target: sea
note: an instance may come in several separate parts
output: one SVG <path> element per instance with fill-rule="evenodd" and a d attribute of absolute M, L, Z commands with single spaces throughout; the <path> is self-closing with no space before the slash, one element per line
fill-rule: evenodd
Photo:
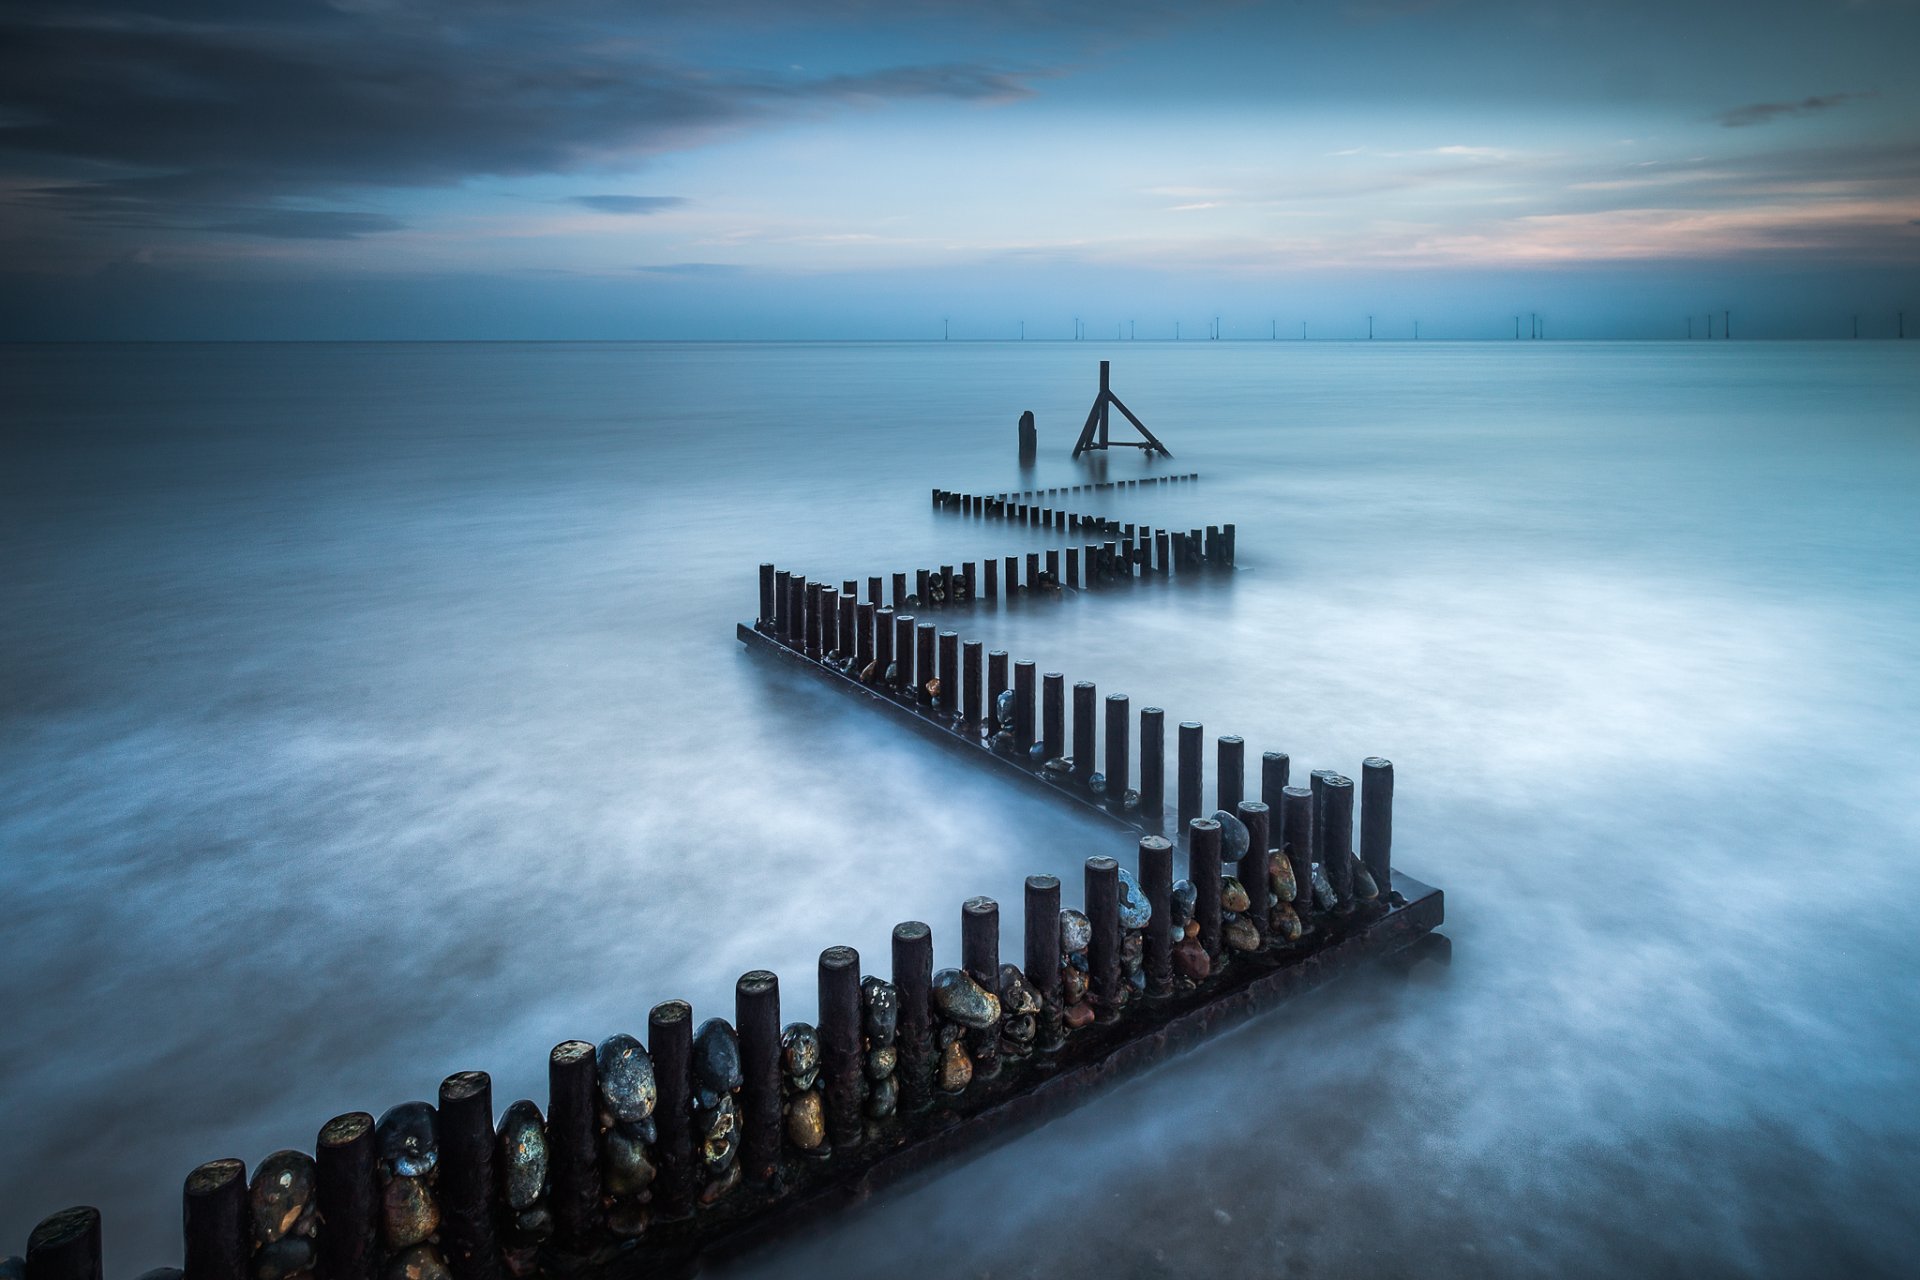
<path fill-rule="evenodd" d="M 1086 856 L 1132 857 L 1126 837 L 947 751 L 736 639 L 765 560 L 831 582 L 1065 545 L 1063 538 L 932 509 L 931 488 L 986 492 L 1195 471 L 1198 481 L 1087 495 L 1079 509 L 1157 526 L 1237 525 L 1235 569 L 946 610 L 941 625 L 1222 735 L 1354 776 L 1367 755 L 1396 765 L 1395 865 L 1445 891 L 1450 967 L 1361 974 L 1262 1016 L 1053 1123 L 724 1271 L 744 1276 L 1899 1276 L 1920 1252 L 1920 826 L 1920 342 L 1441 343 L 1437 342 L 24 345 L 0 348 L 0 1097 L 0 1255 L 56 1208 L 99 1205 L 110 1278 L 180 1262 L 180 1181 L 199 1161 L 310 1146 L 330 1116 L 424 1098 L 453 1070 L 491 1072 L 496 1103 L 545 1098 L 548 1047 L 643 1029 L 658 1000 L 726 1017 L 740 972 L 775 969 L 788 1019 L 812 1019 L 818 951 L 847 943 L 882 975 L 895 922 L 930 922 L 939 965 L 957 964 L 960 902 L 993 895 L 1015 940 L 1025 875 L 1058 874 L 1073 902 Z M 1069 457 L 1104 359 L 1120 396 L 1174 454 Z M 1040 456 L 1020 465 L 1015 422 L 1036 413 Z"/>

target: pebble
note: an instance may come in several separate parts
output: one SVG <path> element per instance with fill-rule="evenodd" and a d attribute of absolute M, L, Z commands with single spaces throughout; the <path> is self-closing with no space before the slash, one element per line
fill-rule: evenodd
<path fill-rule="evenodd" d="M 694 1037 L 692 1055 L 693 1104 L 698 1108 L 712 1109 L 742 1087 L 744 1081 L 737 1035 L 725 1018 L 711 1018 L 702 1023 Z"/>
<path fill-rule="evenodd" d="M 1145 938 L 1140 932 L 1127 932 L 1123 938 L 1120 951 L 1120 959 L 1123 970 L 1130 974 L 1139 970 L 1143 964 Z"/>
<path fill-rule="evenodd" d="M 1107 780 L 1103 772 L 1094 772 L 1089 776 L 1087 785 L 1090 791 L 1095 794 L 1105 795 L 1107 787 Z"/>
<path fill-rule="evenodd" d="M 942 969 L 934 977 L 932 985 L 932 999 L 937 1010 L 951 1021 L 973 1029 L 986 1029 L 1000 1019 L 1000 1002 L 995 994 L 986 990 L 962 969 Z"/>
<path fill-rule="evenodd" d="M 1072 909 L 1063 909 L 1060 913 L 1061 946 L 1063 953 L 1070 954 L 1085 951 L 1090 944 L 1092 931 L 1089 918 L 1082 912 Z"/>
<path fill-rule="evenodd" d="M 821 1048 L 817 1030 L 810 1024 L 795 1022 L 787 1025 L 782 1032 L 782 1065 L 788 1085 L 797 1092 L 811 1089 L 817 1078 L 821 1061 Z"/>
<path fill-rule="evenodd" d="M 544 1205 L 536 1205 L 514 1215 L 513 1228 L 527 1238 L 544 1239 L 552 1233 L 554 1226 L 550 1209 Z"/>
<path fill-rule="evenodd" d="M 1193 921 L 1197 898 L 1197 888 L 1190 880 L 1182 879 L 1173 886 L 1169 902 L 1170 923 L 1175 931 L 1175 937 L 1183 936 L 1184 928 Z"/>
<path fill-rule="evenodd" d="M 1122 811 L 1128 813 L 1137 812 L 1140 807 L 1140 796 L 1137 790 L 1127 789 L 1122 793 L 1121 804 Z"/>
<path fill-rule="evenodd" d="M 315 1241 L 305 1236 L 287 1236 L 257 1249 L 252 1258 L 253 1274 L 257 1280 L 284 1280 L 311 1270 L 316 1260 Z"/>
<path fill-rule="evenodd" d="M 1002 1025 L 1001 1032 L 1002 1047 L 1015 1056 L 1027 1053 L 1037 1035 L 1037 1020 L 1034 1015 L 1028 1014 L 1007 1019 Z"/>
<path fill-rule="evenodd" d="M 1356 854 L 1350 854 L 1353 867 L 1352 880 L 1354 895 L 1361 900 L 1377 900 L 1379 893 L 1378 886 L 1363 862 Z"/>
<path fill-rule="evenodd" d="M 973 1064 L 961 1042 L 956 1040 L 946 1046 L 941 1058 L 937 1075 L 938 1088 L 950 1093 L 956 1093 L 965 1089 L 971 1081 L 973 1073 Z"/>
<path fill-rule="evenodd" d="M 388 1110 L 380 1119 L 377 1126 L 378 1152 L 394 1173 L 408 1177 L 418 1177 L 430 1172 L 437 1164 L 437 1125 L 435 1110 L 426 1102 L 414 1101 L 400 1104 Z"/>
<path fill-rule="evenodd" d="M 430 1191 L 417 1177 L 395 1176 L 388 1180 L 382 1190 L 382 1223 L 384 1240 L 389 1249 L 405 1249 L 425 1241 L 434 1234 L 439 1225 L 439 1211 Z"/>
<path fill-rule="evenodd" d="M 1062 756 L 1045 760 L 1043 767 L 1047 773 L 1060 777 L 1070 774 L 1073 768 L 1071 758 Z M 1044 754 L 1044 744 L 1035 744 L 1034 750 L 1036 759 Z"/>
<path fill-rule="evenodd" d="M 859 674 L 859 678 L 862 683 L 871 685 L 881 678 L 882 673 L 878 659 L 868 662 Z"/>
<path fill-rule="evenodd" d="M 1003 725 L 1011 725 L 1015 716 L 1015 694 L 1012 689 L 1003 690 L 996 696 L 993 710 L 996 721 Z"/>
<path fill-rule="evenodd" d="M 1214 811 L 1210 817 L 1221 826 L 1221 853 L 1223 861 L 1236 862 L 1245 855 L 1250 847 L 1250 834 L 1244 823 L 1234 814 L 1223 809 Z"/>
<path fill-rule="evenodd" d="M 1211 972 L 1211 962 L 1205 950 L 1196 938 L 1187 938 L 1172 947 L 1171 956 L 1173 969 L 1180 976 L 1194 982 L 1203 981 Z"/>
<path fill-rule="evenodd" d="M 635 1122 L 647 1119 L 652 1113 L 657 1096 L 654 1068 L 647 1050 L 632 1036 L 623 1033 L 610 1036 L 600 1044 L 596 1053 L 597 1085 L 601 1107 L 615 1122 Z"/>
<path fill-rule="evenodd" d="M 1315 907 L 1322 912 L 1332 911 L 1338 904 L 1334 893 L 1322 867 L 1318 862 L 1312 865 L 1312 884 Z"/>
<path fill-rule="evenodd" d="M 650 1222 L 650 1210 L 646 1202 L 635 1200 L 616 1202 L 609 1208 L 606 1219 L 609 1233 L 617 1237 L 630 1239 L 644 1234 Z"/>
<path fill-rule="evenodd" d="M 885 684 L 891 686 L 897 684 L 899 679 L 899 667 L 897 663 L 890 663 L 886 668 L 883 679 Z"/>
<path fill-rule="evenodd" d="M 1250 920 L 1241 917 L 1224 924 L 1222 932 L 1222 941 L 1230 949 L 1245 952 L 1257 951 L 1261 945 L 1261 940 L 1258 930 Z"/>
<path fill-rule="evenodd" d="M 865 1065 L 866 1073 L 870 1079 L 877 1081 L 891 1076 L 897 1068 L 898 1051 L 893 1045 L 886 1045 L 869 1050 Z"/>
<path fill-rule="evenodd" d="M 1144 992 L 1146 985 L 1146 976 L 1143 968 L 1136 968 L 1128 973 L 1127 980 L 1130 987 L 1137 992 Z"/>
<path fill-rule="evenodd" d="M 899 1095 L 899 1084 L 896 1076 L 888 1075 L 875 1081 L 866 1101 L 866 1109 L 869 1116 L 876 1119 L 883 1119 L 893 1115 L 897 1110 Z"/>
<path fill-rule="evenodd" d="M 256 1169 L 249 1191 L 249 1213 L 255 1245 L 264 1249 L 290 1235 L 311 1237 L 317 1226 L 313 1202 L 316 1174 L 314 1160 L 303 1152 L 283 1150 L 268 1156 Z M 275 1275 L 289 1274 L 283 1270 Z"/>
<path fill-rule="evenodd" d="M 530 1209 L 544 1193 L 548 1166 L 548 1154 L 542 1115 L 537 1105 L 527 1099 L 512 1104 L 504 1113 L 498 1133 L 498 1156 L 503 1187 L 509 1208 L 518 1211 Z"/>
<path fill-rule="evenodd" d="M 701 1142 L 702 1158 L 712 1171 L 722 1170 L 732 1163 L 736 1147 L 736 1113 L 733 1098 L 729 1095 L 721 1095 L 717 1107 L 695 1107 L 693 1119 Z"/>
<path fill-rule="evenodd" d="M 1221 907 L 1224 912 L 1237 913 L 1246 911 L 1251 903 L 1248 892 L 1238 878 L 1230 875 L 1221 877 Z"/>
<path fill-rule="evenodd" d="M 1291 903 L 1297 895 L 1297 884 L 1290 859 L 1283 850 L 1270 852 L 1268 866 L 1270 891 L 1275 901 L 1283 903 Z"/>
<path fill-rule="evenodd" d="M 701 1189 L 699 1200 L 702 1205 L 710 1205 L 715 1203 L 738 1186 L 741 1180 L 741 1171 L 738 1165 L 729 1165 L 719 1176 L 711 1180 Z"/>
<path fill-rule="evenodd" d="M 937 704 L 941 691 L 941 683 L 937 677 L 927 681 L 923 687 L 925 692 L 930 700 Z"/>
<path fill-rule="evenodd" d="M 1014 737 L 1010 731 L 1003 729 L 996 732 L 991 739 L 991 745 L 994 750 L 1004 753 L 1009 754 L 1014 750 Z"/>
<path fill-rule="evenodd" d="M 616 1125 L 602 1133 L 600 1148 L 603 1188 L 607 1194 L 616 1197 L 637 1196 L 648 1190 L 655 1177 L 655 1167 L 640 1136 L 623 1126 Z"/>
<path fill-rule="evenodd" d="M 1151 905 L 1134 875 L 1124 868 L 1120 868 L 1118 875 L 1119 922 L 1124 929 L 1138 929 L 1146 927 L 1151 919 Z"/>
<path fill-rule="evenodd" d="M 1290 942 L 1296 941 L 1302 936 L 1303 927 L 1298 915 L 1290 903 L 1280 902 L 1272 907 L 1269 914 L 1270 926 L 1270 933 L 1279 940 Z"/>
<path fill-rule="evenodd" d="M 1062 972 L 1061 995 L 1063 1003 L 1074 1003 L 1085 999 L 1089 986 L 1089 975 L 1083 970 L 1067 965 Z"/>
<path fill-rule="evenodd" d="M 791 1098 L 785 1106 L 787 1138 L 799 1149 L 809 1151 L 819 1149 L 825 1140 L 824 1109 L 820 1092 L 810 1089 Z"/>
<path fill-rule="evenodd" d="M 1069 1005 L 1064 1009 L 1063 1020 L 1068 1029 L 1077 1030 L 1095 1021 L 1095 1013 L 1091 1005 L 1083 1000 Z"/>
<path fill-rule="evenodd" d="M 1037 1014 L 1042 1006 L 1042 997 L 1017 966 L 1009 963 L 1000 965 L 1000 995 L 1002 1014 L 1009 1019 Z"/>
<path fill-rule="evenodd" d="M 893 1044 L 897 1033 L 899 1006 L 897 990 L 892 983 L 874 976 L 867 976 L 862 981 L 861 987 L 864 1007 L 865 1032 L 871 1045 L 884 1046 Z"/>
<path fill-rule="evenodd" d="M 451 1280 L 451 1274 L 444 1260 L 432 1245 L 420 1244 L 407 1248 L 389 1259 L 383 1272 L 384 1280 Z"/>
<path fill-rule="evenodd" d="M 18 1255 L 10 1255 L 0 1260 L 0 1280 L 24 1280 L 26 1272 L 24 1258 Z"/>

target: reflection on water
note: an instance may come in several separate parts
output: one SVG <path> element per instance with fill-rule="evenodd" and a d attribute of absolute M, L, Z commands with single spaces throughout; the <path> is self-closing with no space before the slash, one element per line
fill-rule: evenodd
<path fill-rule="evenodd" d="M 0 964 L 0 1087 L 14 1104 L 0 1241 L 15 1250 L 41 1213 L 78 1201 L 105 1208 L 109 1272 L 127 1276 L 177 1254 L 179 1176 L 200 1159 L 304 1145 L 334 1112 L 427 1096 L 449 1070 L 491 1070 L 499 1102 L 543 1095 L 546 1045 L 643 1027 L 646 1008 L 670 995 L 725 1013 L 739 971 L 781 971 L 790 1016 L 810 1016 L 816 951 L 846 941 L 881 968 L 891 924 L 925 917 L 949 963 L 962 898 L 983 891 L 1014 905 L 1025 873 L 1063 874 L 1113 838 L 921 743 L 808 680 L 747 658 L 732 638 L 764 558 L 838 579 L 1045 546 L 1024 530 L 929 512 L 927 489 L 1013 487 L 1017 413 L 1038 413 L 1041 485 L 1086 478 L 1065 456 L 1107 354 L 1118 391 L 1202 481 L 1090 504 L 1156 523 L 1238 522 L 1238 573 L 974 612 L 960 630 L 1316 768 L 1387 754 L 1398 770 L 1397 861 L 1446 888 L 1456 964 L 1440 984 L 1353 983 L 1262 1020 L 1036 1134 L 897 1196 L 757 1272 L 1076 1274 L 1894 1273 L 1914 1249 L 1920 943 L 1898 907 L 1913 876 L 1920 652 L 1920 364 L 1897 345 L 1198 345 L 600 346 L 17 348 L 0 353 L 12 404 L 0 470 L 0 849 L 10 917 Z"/>

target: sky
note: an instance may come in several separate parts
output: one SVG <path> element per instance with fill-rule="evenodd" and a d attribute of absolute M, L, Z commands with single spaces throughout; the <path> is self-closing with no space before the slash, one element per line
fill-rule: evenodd
<path fill-rule="evenodd" d="M 1516 314 L 1551 338 L 1680 337 L 1732 319 L 1736 338 L 1893 334 L 1903 307 L 1920 330 L 1920 3 L 1486 3 L 1475 0 L 1323 0 L 1318 4 L 962 3 L 381 0 L 11 0 L 0 12 L 0 339 L 971 339 L 1364 337 L 1437 339 L 1511 338 Z"/>

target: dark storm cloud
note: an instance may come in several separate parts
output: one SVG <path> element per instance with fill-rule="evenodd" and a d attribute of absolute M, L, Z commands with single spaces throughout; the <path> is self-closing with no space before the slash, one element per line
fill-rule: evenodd
<path fill-rule="evenodd" d="M 670 59 L 620 12 L 589 3 L 526 11 L 369 7 L 361 12 L 307 5 L 269 11 L 199 2 L 184 19 L 176 7 L 89 13 L 47 7 L 0 19 L 0 145 L 14 156 L 7 169 L 61 173 L 67 180 L 29 194 L 71 216 L 129 225 L 208 225 L 234 222 L 225 206 L 369 187 L 439 187 L 481 175 L 535 176 L 661 152 L 745 122 L 837 103 L 906 98 L 1007 99 L 1027 92 L 1021 73 L 966 63 L 888 67 L 824 76 L 710 69 Z"/>
<path fill-rule="evenodd" d="M 644 196 L 613 194 L 589 194 L 569 197 L 567 202 L 603 213 L 644 216 L 683 206 L 687 203 L 684 197 L 664 196 Z"/>
<path fill-rule="evenodd" d="M 1796 116 L 1812 114 L 1832 109 L 1854 101 L 1872 97 L 1872 93 L 1845 92 L 1825 95 L 1812 96 L 1793 102 L 1771 102 L 1750 104 L 1729 110 L 1716 117 L 1723 126 L 1733 128 L 1763 125 L 1784 116 Z"/>
<path fill-rule="evenodd" d="M 206 229 L 219 232 L 284 239 L 343 240 L 380 232 L 401 229 L 404 224 L 388 216 L 376 213 L 348 211 L 268 209 L 228 222 L 211 224 Z"/>

